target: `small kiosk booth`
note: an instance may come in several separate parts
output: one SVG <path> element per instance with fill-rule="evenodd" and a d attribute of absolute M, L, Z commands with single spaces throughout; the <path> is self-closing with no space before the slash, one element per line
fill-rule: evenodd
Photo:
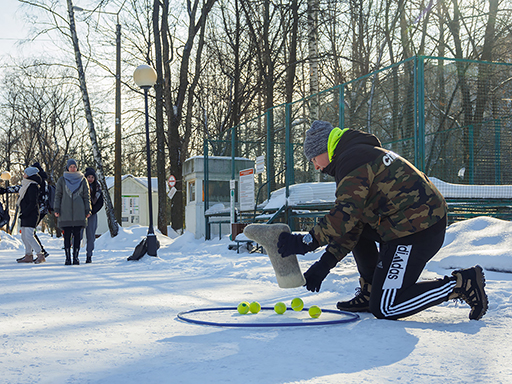
<path fill-rule="evenodd" d="M 211 236 L 218 236 L 219 233 L 228 234 L 231 232 L 230 223 L 230 181 L 232 173 L 232 157 L 208 156 L 208 174 L 209 206 L 207 212 L 216 213 L 214 218 L 210 219 L 211 224 Z M 194 233 L 196 238 L 200 238 L 205 236 L 205 228 L 206 224 L 205 211 L 204 181 L 205 181 L 204 156 L 196 156 L 188 159 L 184 162 L 183 171 L 184 188 L 186 188 L 185 222 L 186 230 Z M 243 158 L 235 158 L 235 167 L 236 183 L 235 192 L 236 206 L 238 206 L 238 175 L 240 170 L 248 169 L 254 167 L 254 160 Z"/>

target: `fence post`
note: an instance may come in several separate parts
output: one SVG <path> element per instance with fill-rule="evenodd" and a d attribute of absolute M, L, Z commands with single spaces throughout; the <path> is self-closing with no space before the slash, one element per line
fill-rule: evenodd
<path fill-rule="evenodd" d="M 210 241 L 211 237 L 211 231 L 209 221 L 209 217 L 206 216 L 206 212 L 209 207 L 209 180 L 208 157 L 208 139 L 205 139 L 204 142 L 204 206 L 205 228 L 205 239 Z M 185 186 L 185 195 L 186 197 L 188 193 L 186 183 Z"/>
<path fill-rule="evenodd" d="M 424 68 L 424 56 L 416 57 L 415 63 L 416 67 L 415 76 L 415 82 L 417 90 L 415 93 L 415 121 L 416 130 L 417 130 L 415 164 L 418 169 L 424 172 L 425 170 L 425 107 L 424 103 L 425 99 Z"/>
<path fill-rule="evenodd" d="M 291 113 L 291 105 L 286 103 L 285 108 L 285 170 L 285 194 L 287 199 L 289 196 L 289 186 L 294 183 L 292 181 L 293 177 L 292 175 L 294 166 L 293 163 L 293 153 L 291 139 L 291 129 L 290 125 Z"/>
<path fill-rule="evenodd" d="M 468 163 L 469 171 L 469 184 L 472 185 L 474 184 L 474 129 L 473 125 L 469 125 L 468 127 L 468 131 L 469 159 L 469 165 Z"/>
<path fill-rule="evenodd" d="M 235 156 L 236 152 L 235 145 L 236 143 L 235 130 L 233 126 L 231 129 L 231 147 L 232 145 L 231 154 L 231 179 L 235 179 Z"/>
<path fill-rule="evenodd" d="M 500 185 L 501 185 L 501 119 L 495 119 L 495 184 Z"/>
<path fill-rule="evenodd" d="M 267 198 L 270 199 L 271 192 L 274 186 L 274 175 L 273 152 L 272 130 L 273 124 L 273 111 L 270 107 L 266 112 L 266 120 L 267 140 L 266 161 L 267 167 L 266 167 L 268 187 L 267 188 Z"/>
<path fill-rule="evenodd" d="M 285 106 L 285 195 L 288 200 L 289 194 L 289 186 L 293 183 L 292 179 L 293 179 L 294 164 L 293 163 L 293 149 L 291 141 L 291 104 L 287 103 Z M 293 226 L 288 215 L 288 209 L 285 212 L 285 220 L 289 225 L 291 230 L 294 230 Z"/>
<path fill-rule="evenodd" d="M 341 84 L 339 87 L 339 115 L 338 126 L 340 129 L 344 129 L 344 94 L 345 84 Z"/>
<path fill-rule="evenodd" d="M 230 183 L 230 226 L 231 240 L 234 240 L 233 231 L 233 224 L 237 221 L 235 209 L 235 204 L 236 200 L 235 191 L 237 189 L 232 189 L 231 181 Z M 235 159 L 236 151 L 235 147 L 236 143 L 236 132 L 235 127 L 231 127 L 231 143 L 232 147 L 231 154 L 231 175 L 231 180 L 235 180 L 235 172 L 236 169 L 235 164 Z M 236 181 L 234 182 L 235 186 Z"/>

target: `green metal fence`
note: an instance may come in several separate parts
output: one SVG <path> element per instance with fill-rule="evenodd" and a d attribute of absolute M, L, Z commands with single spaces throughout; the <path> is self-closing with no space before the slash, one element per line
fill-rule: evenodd
<path fill-rule="evenodd" d="M 257 204 L 269 198 L 271 191 L 297 183 L 333 180 L 328 176 L 318 173 L 303 155 L 303 140 L 311 122 L 317 119 L 329 121 L 335 126 L 364 130 L 376 135 L 386 147 L 406 158 L 429 176 L 447 183 L 445 193 L 450 194 L 450 184 L 454 184 L 454 198 L 459 185 L 495 185 L 496 196 L 492 196 L 494 188 L 487 188 L 485 198 L 503 197 L 503 189 L 498 186 L 512 185 L 512 64 L 485 62 L 421 56 L 408 59 L 349 82 L 297 101 L 272 108 L 263 115 L 224 132 L 216 138 L 204 140 L 205 163 L 210 155 L 220 155 L 253 159 L 264 155 L 266 165 L 264 173 L 256 177 L 256 189 L 259 193 Z M 208 187 L 208 175 L 206 171 L 205 191 Z M 210 207 L 205 197 L 205 211 Z M 232 179 L 237 179 L 233 166 Z"/>

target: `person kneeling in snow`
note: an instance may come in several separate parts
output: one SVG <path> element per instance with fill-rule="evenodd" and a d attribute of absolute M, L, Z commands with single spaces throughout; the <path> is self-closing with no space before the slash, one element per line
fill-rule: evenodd
<path fill-rule="evenodd" d="M 426 176 L 405 159 L 382 147 L 377 137 L 361 131 L 335 128 L 328 122 L 316 120 L 306 134 L 304 149 L 305 155 L 317 169 L 336 178 L 336 201 L 334 206 L 307 235 L 280 233 L 277 246 L 282 257 L 310 252 L 322 245 L 327 245 L 325 252 L 304 274 L 308 291 L 319 292 L 322 282 L 339 261 L 352 251 L 360 276 L 360 290 L 352 300 L 337 302 L 337 308 L 344 311 L 359 312 L 366 311 L 381 319 L 398 319 L 412 315 L 430 307 L 452 299 L 463 299 L 471 308 L 469 318 L 478 320 L 487 312 L 488 300 L 484 290 L 485 280 L 481 266 L 454 271 L 451 276 L 431 281 L 417 281 L 426 264 L 440 249 L 444 241 L 447 222 L 447 206 L 443 197 Z"/>

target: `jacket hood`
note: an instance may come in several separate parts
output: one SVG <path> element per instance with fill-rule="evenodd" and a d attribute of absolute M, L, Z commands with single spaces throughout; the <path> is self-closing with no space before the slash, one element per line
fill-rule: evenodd
<path fill-rule="evenodd" d="M 339 137 L 335 135 L 332 136 L 333 139 L 339 139 L 335 147 L 330 143 L 328 143 L 328 147 L 333 146 L 333 154 L 329 153 L 329 157 L 331 161 L 328 166 L 324 168 L 322 172 L 334 177 L 336 173 L 336 169 L 339 165 L 338 162 L 350 160 L 349 158 L 345 159 L 343 158 L 346 153 L 355 146 L 360 145 L 367 145 L 373 147 L 381 147 L 381 143 L 377 137 L 371 134 L 361 131 L 350 129 L 344 129 Z"/>
<path fill-rule="evenodd" d="M 40 185 L 42 181 L 42 180 L 39 174 L 35 174 L 26 178 L 29 180 L 30 180 L 34 181 Z"/>
<path fill-rule="evenodd" d="M 37 168 L 39 172 L 38 172 L 42 180 L 46 180 L 48 177 L 45 171 L 44 171 L 39 163 L 40 162 L 36 162 L 31 166 Z"/>

